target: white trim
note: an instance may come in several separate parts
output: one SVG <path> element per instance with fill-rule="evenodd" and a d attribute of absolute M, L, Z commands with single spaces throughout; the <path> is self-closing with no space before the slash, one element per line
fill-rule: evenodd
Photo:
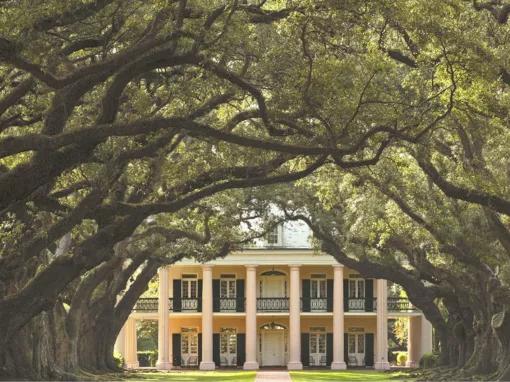
<path fill-rule="evenodd" d="M 214 260 L 207 263 L 213 265 L 230 265 L 245 266 L 246 264 L 257 265 L 330 265 L 341 265 L 330 255 L 312 250 L 302 250 L 284 249 L 278 250 L 264 249 L 262 250 L 248 250 L 232 252 L 224 258 Z M 186 258 L 171 266 L 178 267 L 194 265 L 202 264 L 190 258 Z"/>

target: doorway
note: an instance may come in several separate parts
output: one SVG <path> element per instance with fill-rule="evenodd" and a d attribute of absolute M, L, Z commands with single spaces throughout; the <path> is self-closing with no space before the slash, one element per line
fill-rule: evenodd
<path fill-rule="evenodd" d="M 286 363 L 286 327 L 282 325 L 273 322 L 269 324 L 263 325 L 260 329 L 259 343 L 260 361 L 261 366 L 284 366 Z"/>
<path fill-rule="evenodd" d="M 365 366 L 365 333 L 358 334 L 352 333 L 348 333 L 348 366 Z"/>

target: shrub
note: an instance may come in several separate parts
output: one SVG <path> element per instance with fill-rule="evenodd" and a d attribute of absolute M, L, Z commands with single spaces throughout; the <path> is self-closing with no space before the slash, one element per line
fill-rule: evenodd
<path fill-rule="evenodd" d="M 115 352 L 113 356 L 115 360 L 116 364 L 117 367 L 122 368 L 123 368 L 124 364 L 124 359 L 122 355 L 120 353 L 116 352 Z"/>
<path fill-rule="evenodd" d="M 420 367 L 425 368 L 432 368 L 437 366 L 438 365 L 439 357 L 437 354 L 429 353 L 425 353 L 420 360 L 419 365 L 420 363 Z"/>
<path fill-rule="evenodd" d="M 408 356 L 407 357 L 407 352 L 399 352 L 397 356 L 397 365 L 401 366 L 405 366 Z"/>

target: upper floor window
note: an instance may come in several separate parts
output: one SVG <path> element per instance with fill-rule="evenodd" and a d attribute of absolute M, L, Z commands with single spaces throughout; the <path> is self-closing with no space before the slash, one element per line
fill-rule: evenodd
<path fill-rule="evenodd" d="M 348 292 L 349 298 L 356 299 L 361 299 L 365 298 L 365 280 L 363 279 L 349 279 L 349 285 L 348 283 L 349 290 Z"/>
<path fill-rule="evenodd" d="M 275 226 L 267 233 L 266 238 L 268 244 L 271 245 L 277 245 L 279 242 L 279 226 Z"/>
<path fill-rule="evenodd" d="M 310 293 L 312 294 L 309 296 L 313 299 L 317 298 L 318 299 L 323 299 L 327 297 L 326 275 L 322 274 L 312 274 L 311 276 L 310 287 Z"/>
<path fill-rule="evenodd" d="M 234 274 L 223 274 L 221 275 L 220 284 L 220 298 L 235 298 L 236 296 L 236 279 Z"/>
<path fill-rule="evenodd" d="M 196 299 L 198 296 L 198 285 L 197 276 L 194 274 L 183 274 L 182 277 L 182 298 L 187 299 Z"/>

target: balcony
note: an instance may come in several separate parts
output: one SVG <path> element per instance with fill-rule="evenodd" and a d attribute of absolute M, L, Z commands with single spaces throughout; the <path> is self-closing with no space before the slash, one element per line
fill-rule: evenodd
<path fill-rule="evenodd" d="M 257 312 L 289 312 L 289 298 L 285 297 L 280 298 L 257 298 Z"/>
<path fill-rule="evenodd" d="M 240 298 L 241 297 L 235 297 L 233 298 L 219 298 L 219 302 L 219 306 L 215 304 L 218 304 L 216 301 L 214 305 L 218 307 L 217 308 L 213 310 L 223 312 L 244 312 L 245 310 L 245 301 L 244 297 Z"/>
<path fill-rule="evenodd" d="M 257 298 L 257 312 L 289 312 L 289 298 Z M 412 313 L 419 311 L 407 298 L 395 297 L 388 297 L 387 304 L 388 312 Z M 371 306 L 366 298 L 348 298 L 345 307 L 347 312 L 375 312 L 377 307 L 375 298 L 372 299 L 372 304 Z M 219 312 L 245 312 L 245 307 L 244 298 L 221 298 L 219 301 Z M 328 312 L 327 299 L 319 298 L 314 299 L 301 299 L 301 311 L 306 312 Z M 134 312 L 158 312 L 158 298 L 139 298 L 133 309 Z M 195 298 L 193 299 L 181 299 L 181 306 L 178 312 L 199 312 L 201 309 L 199 299 Z M 169 311 L 174 312 L 174 299 L 169 297 Z M 309 302 L 309 310 L 307 305 Z"/>
<path fill-rule="evenodd" d="M 388 312 L 417 312 L 418 310 L 417 308 L 413 306 L 411 302 L 406 298 L 394 297 L 388 297 L 387 305 L 388 307 Z"/>
<path fill-rule="evenodd" d="M 345 310 L 349 312 L 371 312 L 375 311 L 376 305 L 376 299 L 374 298 L 370 299 L 364 298 L 348 298 L 347 301 L 346 308 Z"/>
<path fill-rule="evenodd" d="M 328 308 L 328 299 L 326 298 L 301 298 L 301 311 L 304 312 L 325 312 L 332 311 L 332 304 Z"/>
<path fill-rule="evenodd" d="M 158 298 L 139 298 L 135 305 L 133 309 L 133 311 L 140 312 L 157 312 L 158 310 Z"/>
<path fill-rule="evenodd" d="M 197 298 L 182 298 L 181 301 L 181 306 L 179 311 L 184 312 L 196 312 L 200 310 L 199 307 L 199 299 Z M 174 310 L 173 308 L 172 311 Z"/>

